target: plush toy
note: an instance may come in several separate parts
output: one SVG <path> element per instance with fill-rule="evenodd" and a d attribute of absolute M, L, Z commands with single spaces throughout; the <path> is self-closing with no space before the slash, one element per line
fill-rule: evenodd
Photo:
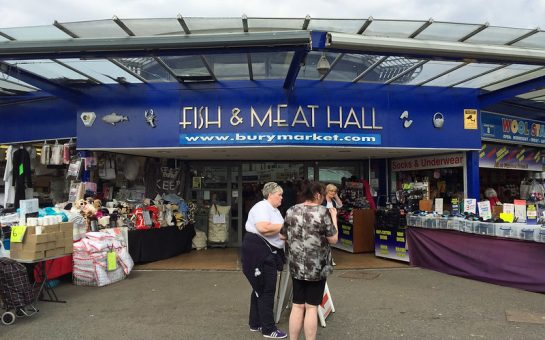
<path fill-rule="evenodd" d="M 497 205 L 501 205 L 501 202 L 500 202 L 496 192 L 493 188 L 487 188 L 484 194 L 486 198 L 490 201 L 490 205 L 493 206 Z"/>
<path fill-rule="evenodd" d="M 80 211 L 84 208 L 87 203 L 87 201 L 83 199 L 80 199 L 76 201 L 74 205 L 75 209 L 80 210 Z"/>
<path fill-rule="evenodd" d="M 152 222 L 152 226 L 155 228 L 160 228 L 161 226 L 158 220 L 159 218 L 159 209 L 155 206 L 148 206 L 144 209 L 148 211 L 149 211 L 150 217 Z"/>
<path fill-rule="evenodd" d="M 102 205 L 102 203 L 100 199 L 94 199 L 93 201 L 93 205 L 96 209 L 97 211 L 101 209 Z"/>
<path fill-rule="evenodd" d="M 184 228 L 186 224 L 184 215 L 179 211 L 179 207 L 177 205 L 173 204 L 170 206 L 172 207 L 172 211 L 173 219 L 175 224 L 179 229 L 183 229 Z"/>

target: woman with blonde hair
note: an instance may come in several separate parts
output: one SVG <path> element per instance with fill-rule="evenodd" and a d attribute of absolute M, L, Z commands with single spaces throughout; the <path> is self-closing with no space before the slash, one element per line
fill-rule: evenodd
<path fill-rule="evenodd" d="M 339 208 L 343 206 L 342 202 L 338 195 L 338 187 L 333 184 L 328 184 L 326 187 L 326 192 L 324 201 L 322 204 L 328 208 Z"/>

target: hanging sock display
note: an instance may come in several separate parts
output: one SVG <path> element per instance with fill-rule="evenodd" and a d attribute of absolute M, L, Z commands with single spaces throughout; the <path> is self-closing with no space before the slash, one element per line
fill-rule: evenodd
<path fill-rule="evenodd" d="M 49 165 L 50 163 L 51 152 L 51 148 L 49 144 L 48 145 L 46 141 L 44 141 L 44 145 L 42 147 L 40 159 L 40 163 L 44 165 Z"/>
<path fill-rule="evenodd" d="M 51 152 L 50 163 L 48 164 L 55 165 L 62 165 L 63 163 L 63 145 L 59 144 L 58 140 L 56 140 L 54 145 L 51 148 Z"/>

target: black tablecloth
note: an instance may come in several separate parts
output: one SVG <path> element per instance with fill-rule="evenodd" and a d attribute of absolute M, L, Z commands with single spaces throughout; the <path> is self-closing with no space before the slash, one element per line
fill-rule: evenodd
<path fill-rule="evenodd" d="M 192 240 L 195 235 L 194 225 L 190 225 L 181 230 L 176 227 L 167 227 L 145 230 L 133 230 L 128 232 L 129 246 L 129 252 L 132 258 L 135 263 L 156 261 L 172 257 L 182 253 L 190 251 L 192 247 Z"/>

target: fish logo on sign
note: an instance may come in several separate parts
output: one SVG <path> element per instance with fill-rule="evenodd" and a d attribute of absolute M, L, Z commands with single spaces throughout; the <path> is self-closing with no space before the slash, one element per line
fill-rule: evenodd
<path fill-rule="evenodd" d="M 102 118 L 102 119 L 104 122 L 112 125 L 115 126 L 115 124 L 120 122 L 127 121 L 129 120 L 127 116 L 120 115 L 114 112 L 112 113 L 107 115 L 103 117 Z"/>

